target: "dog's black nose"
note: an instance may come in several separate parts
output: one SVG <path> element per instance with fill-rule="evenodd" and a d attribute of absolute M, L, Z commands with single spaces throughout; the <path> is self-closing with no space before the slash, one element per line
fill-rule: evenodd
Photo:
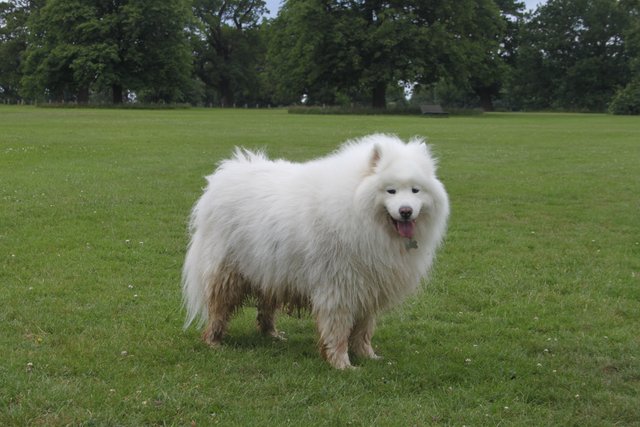
<path fill-rule="evenodd" d="M 403 218 L 401 219 L 407 220 L 411 218 L 413 211 L 411 207 L 401 207 L 399 210 L 400 216 Z"/>

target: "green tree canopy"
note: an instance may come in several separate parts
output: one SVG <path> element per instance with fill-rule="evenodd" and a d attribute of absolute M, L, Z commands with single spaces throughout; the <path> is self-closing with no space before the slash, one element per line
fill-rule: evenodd
<path fill-rule="evenodd" d="M 208 89 L 205 96 L 207 103 L 213 103 L 225 106 L 230 106 L 237 102 L 255 102 L 259 98 L 261 90 L 260 86 L 259 69 L 264 56 L 263 38 L 258 24 L 261 17 L 266 11 L 264 0 L 194 0 L 193 7 L 196 23 L 193 34 L 196 55 L 194 59 L 197 76 Z"/>
<path fill-rule="evenodd" d="M 518 63 L 514 80 L 513 95 L 527 108 L 556 108 L 600 111 L 605 110 L 617 87 L 626 83 L 629 77 L 629 59 L 624 47 L 624 33 L 630 18 L 617 0 L 550 0 L 530 17 L 522 29 Z"/>
<path fill-rule="evenodd" d="M 476 54 L 470 63 L 468 76 L 456 84 L 463 87 L 467 84 L 478 98 L 480 106 L 486 111 L 494 111 L 493 101 L 495 97 L 499 96 L 501 90 L 509 77 L 510 69 L 514 64 L 518 46 L 517 45 L 519 26 L 519 22 L 523 15 L 524 3 L 513 0 L 499 0 L 495 2 L 499 9 L 502 19 L 500 23 L 494 23 L 491 16 L 485 16 L 485 22 L 480 27 L 484 32 L 474 42 Z"/>
<path fill-rule="evenodd" d="M 609 106 L 609 112 L 616 114 L 632 114 L 636 115 L 640 114 L 640 0 L 625 0 L 620 2 L 620 5 L 627 14 L 629 24 L 626 29 L 624 35 L 625 38 L 624 42 L 625 50 L 630 60 L 630 77 L 627 85 L 618 89 Z"/>
<path fill-rule="evenodd" d="M 0 1 L 0 99 L 15 102 L 20 99 L 19 92 L 21 76 L 21 65 L 22 55 L 27 45 L 27 35 L 28 33 L 27 22 L 31 8 L 37 6 L 32 2 L 26 1 Z"/>
<path fill-rule="evenodd" d="M 500 99 L 500 106 L 515 109 L 552 109 L 629 112 L 640 110 L 640 0 L 550 0 L 523 17 L 523 2 L 514 0 L 285 0 L 277 19 L 264 19 L 265 1 L 257 0 L 0 0 L 0 101 L 32 100 L 121 102 L 134 99 L 149 102 L 188 102 L 227 106 L 238 104 L 291 104 L 305 98 L 312 104 L 366 103 L 382 109 L 390 98 L 396 104 L 405 102 L 401 85 L 415 87 L 418 98 L 442 101 L 458 106 L 493 109 L 493 99 Z"/>
<path fill-rule="evenodd" d="M 335 102 L 337 96 L 341 93 L 353 98 L 355 93 L 369 93 L 372 107 L 385 107 L 387 87 L 405 82 L 428 85 L 445 76 L 462 81 L 487 60 L 487 55 L 496 51 L 503 26 L 498 7 L 492 0 L 463 0 L 459 1 L 441 0 L 426 2 L 419 0 L 288 0 L 273 24 L 268 60 L 270 72 L 278 82 L 275 91 L 281 99 L 291 101 L 305 94 L 314 102 Z"/>
<path fill-rule="evenodd" d="M 23 83 L 25 95 L 35 99 L 43 97 L 59 101 L 72 100 L 86 103 L 90 91 L 102 91 L 109 90 L 115 103 L 122 102 L 124 91 L 135 91 L 137 95 L 152 101 L 178 101 L 189 82 L 191 58 L 185 31 L 188 22 L 189 12 L 185 0 L 168 0 L 160 2 L 152 0 L 48 0 L 43 7 L 31 15 L 29 42 L 26 52 Z"/>

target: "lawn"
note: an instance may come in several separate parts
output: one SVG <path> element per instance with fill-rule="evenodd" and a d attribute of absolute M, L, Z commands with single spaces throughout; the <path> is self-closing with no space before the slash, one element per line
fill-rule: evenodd
<path fill-rule="evenodd" d="M 416 117 L 288 115 L 284 110 L 127 110 L 59 109 L 0 106 L 0 425 L 293 425 L 421 426 L 426 425 L 639 425 L 640 417 L 640 118 L 565 114 L 500 114 L 442 119 Z M 434 274 L 421 293 L 382 317 L 373 343 L 384 361 L 355 360 L 359 370 L 335 372 L 318 356 L 312 319 L 281 316 L 279 324 L 289 339 L 279 343 L 257 335 L 254 324 L 255 309 L 245 308 L 232 323 L 226 346 L 214 352 L 203 344 L 196 329 L 182 330 L 180 271 L 185 251 L 187 217 L 204 184 L 203 178 L 236 145 L 265 148 L 272 156 L 303 160 L 328 153 L 345 139 L 374 132 L 427 136 L 440 160 L 439 174 L 453 203 L 448 236 L 436 262 Z"/>

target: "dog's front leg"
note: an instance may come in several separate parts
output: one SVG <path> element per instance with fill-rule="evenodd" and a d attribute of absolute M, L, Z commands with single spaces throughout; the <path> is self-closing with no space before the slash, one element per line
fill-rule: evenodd
<path fill-rule="evenodd" d="M 375 319 L 373 315 L 367 315 L 367 316 L 356 321 L 349 340 L 351 349 L 355 355 L 372 359 L 380 359 L 381 357 L 376 354 L 371 344 L 371 340 L 375 329 Z"/>
<path fill-rule="evenodd" d="M 349 360 L 348 351 L 349 338 L 353 325 L 353 321 L 352 316 L 345 311 L 333 308 L 326 308 L 318 310 L 314 310 L 319 336 L 319 343 L 321 354 L 334 368 L 341 369 L 353 368 Z"/>

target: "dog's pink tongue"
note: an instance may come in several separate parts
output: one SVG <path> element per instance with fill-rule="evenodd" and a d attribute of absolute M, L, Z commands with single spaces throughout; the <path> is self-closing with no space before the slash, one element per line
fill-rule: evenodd
<path fill-rule="evenodd" d="M 415 228 L 415 221 L 396 221 L 396 228 L 398 233 L 403 237 L 408 238 L 412 238 L 414 234 Z"/>

